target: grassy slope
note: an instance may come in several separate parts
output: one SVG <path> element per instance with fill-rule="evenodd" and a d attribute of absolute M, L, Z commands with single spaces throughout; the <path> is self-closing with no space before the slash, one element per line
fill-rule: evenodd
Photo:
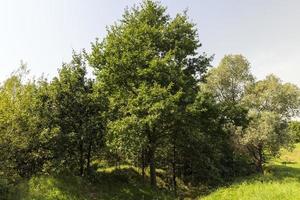
<path fill-rule="evenodd" d="M 20 184 L 17 190 L 10 199 L 35 200 L 118 200 L 124 199 L 128 200 L 167 199 L 175 199 L 172 194 L 162 189 L 156 190 L 158 191 L 153 190 L 149 187 L 149 183 L 144 184 L 140 174 L 136 169 L 129 166 L 123 166 L 120 168 L 108 168 L 104 170 L 98 170 L 97 174 L 94 175 L 95 179 L 93 183 L 85 180 L 83 178 L 71 176 L 57 177 L 43 176 L 31 178 L 31 179 Z M 160 179 L 158 179 L 160 186 L 163 187 L 164 182 Z"/>
<path fill-rule="evenodd" d="M 144 184 L 142 180 L 140 170 L 132 167 L 123 165 L 119 168 L 112 167 L 110 168 L 100 168 L 95 175 L 95 180 L 91 183 L 79 177 L 69 176 L 58 177 L 42 176 L 33 178 L 20 184 L 9 200 L 19 199 L 26 200 L 119 200 L 123 199 L 130 200 L 164 199 L 166 200 L 177 199 L 170 193 L 163 189 L 167 187 L 167 185 L 162 178 L 166 174 L 162 171 L 158 170 L 158 183 L 161 189 L 156 191 L 151 189 L 148 183 Z M 286 200 L 300 199 L 300 145 L 299 143 L 293 152 L 284 151 L 281 157 L 270 164 L 267 169 L 268 172 L 263 176 L 254 176 L 243 179 L 228 187 L 219 189 L 207 196 L 199 199 L 210 200 L 269 200 Z M 190 190 L 182 183 L 178 180 L 179 185 L 182 196 L 193 196 L 200 191 Z M 1 200 L 4 198 L 0 197 Z"/>
<path fill-rule="evenodd" d="M 250 177 L 245 180 L 242 180 L 233 185 L 226 188 L 221 188 L 206 197 L 200 198 L 198 199 L 211 200 L 275 200 L 300 200 L 300 144 L 298 144 L 293 152 L 282 151 L 282 156 L 278 159 L 274 160 L 267 168 L 267 173 L 263 176 L 256 176 Z"/>

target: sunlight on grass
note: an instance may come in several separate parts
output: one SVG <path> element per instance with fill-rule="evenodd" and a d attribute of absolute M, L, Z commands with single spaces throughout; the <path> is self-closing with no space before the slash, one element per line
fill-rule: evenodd
<path fill-rule="evenodd" d="M 174 199 L 173 195 L 162 188 L 154 191 L 149 185 L 149 183 L 144 184 L 142 178 L 138 169 L 128 165 L 122 165 L 119 167 L 111 167 L 100 169 L 98 171 L 94 178 L 94 182 L 90 182 L 81 177 L 69 176 L 61 176 L 57 177 L 47 176 L 40 176 L 34 177 L 29 180 L 24 182 L 18 186 L 18 190 L 12 199 L 33 200 L 124 200 L 122 199 L 131 200 L 149 200 L 156 199 L 169 200 Z M 159 185 L 164 185 L 163 180 L 158 177 Z"/>
<path fill-rule="evenodd" d="M 300 199 L 300 144 L 297 144 L 293 152 L 290 152 L 283 149 L 281 157 L 272 161 L 266 169 L 267 173 L 263 176 L 254 176 L 225 188 L 221 188 L 206 197 L 200 198 L 198 199 L 211 200 L 220 200 L 218 199 L 227 200 L 283 200 L 296 200 Z"/>

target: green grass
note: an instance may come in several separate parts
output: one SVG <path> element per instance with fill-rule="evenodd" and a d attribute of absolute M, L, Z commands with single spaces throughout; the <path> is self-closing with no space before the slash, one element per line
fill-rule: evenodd
<path fill-rule="evenodd" d="M 158 175 L 157 180 L 159 188 L 155 191 L 149 186 L 149 182 L 144 183 L 142 178 L 140 169 L 127 165 L 122 165 L 118 167 L 107 167 L 107 165 L 99 163 L 97 172 L 93 175 L 93 180 L 80 177 L 70 176 L 38 176 L 34 177 L 29 180 L 25 180 L 12 190 L 14 190 L 10 195 L 9 200 L 124 200 L 171 200 L 176 199 L 172 193 L 167 190 L 168 186 L 167 181 L 167 174 L 162 170 L 157 170 Z M 300 143 L 293 152 L 283 151 L 281 157 L 272 161 L 267 167 L 265 175 L 256 175 L 238 180 L 230 186 L 217 189 L 209 195 L 200 197 L 197 199 L 212 200 L 295 200 L 300 199 Z M 197 194 L 203 193 L 209 189 L 205 188 L 188 188 L 178 179 L 180 199 L 194 199 Z M 145 172 L 149 180 L 149 171 Z M 3 200 L 3 196 L 0 196 L 0 200 Z"/>
<path fill-rule="evenodd" d="M 205 200 L 296 200 L 300 199 L 300 144 L 297 144 L 295 149 L 292 153 L 285 150 L 282 151 L 282 155 L 279 159 L 274 159 L 266 168 L 265 175 L 260 175 L 253 176 L 243 180 L 238 181 L 234 184 L 228 187 L 221 188 L 216 190 L 216 191 L 205 197 L 199 198 Z"/>
<path fill-rule="evenodd" d="M 167 200 L 175 199 L 173 195 L 161 186 L 162 182 L 161 179 L 159 185 L 161 187 L 156 190 L 151 189 L 148 183 L 144 183 L 139 171 L 136 168 L 128 166 L 122 166 L 119 168 L 114 167 L 101 169 L 94 175 L 94 179 L 92 182 L 80 177 L 68 176 L 61 176 L 57 177 L 49 176 L 42 176 L 34 177 L 20 184 L 15 190 L 9 199 L 24 200 L 122 200 L 142 200 L 163 199 Z"/>

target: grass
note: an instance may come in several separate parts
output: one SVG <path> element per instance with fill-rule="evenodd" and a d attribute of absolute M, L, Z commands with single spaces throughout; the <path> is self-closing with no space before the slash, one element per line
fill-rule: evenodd
<path fill-rule="evenodd" d="M 234 184 L 228 187 L 221 188 L 216 190 L 216 191 L 205 197 L 201 197 L 198 199 L 209 200 L 296 200 L 300 199 L 300 144 L 297 144 L 295 149 L 292 153 L 285 150 L 282 151 L 282 155 L 279 159 L 274 159 L 266 168 L 264 175 L 258 175 L 246 178 L 246 179 L 238 181 Z"/>
<path fill-rule="evenodd" d="M 95 174 L 93 182 L 85 180 L 84 178 L 71 176 L 61 176 L 57 177 L 49 176 L 44 176 L 34 177 L 27 181 L 25 181 L 19 185 L 15 192 L 11 195 L 10 199 L 23 200 L 119 200 L 123 199 L 130 200 L 148 200 L 157 199 L 168 200 L 174 199 L 174 195 L 161 188 L 154 191 L 148 184 L 144 184 L 140 174 L 132 167 L 123 166 L 120 168 L 111 168 L 104 170 L 100 170 Z"/>
<path fill-rule="evenodd" d="M 171 200 L 176 199 L 172 192 L 168 191 L 167 174 L 162 170 L 157 170 L 157 175 L 158 189 L 154 190 L 149 186 L 149 182 L 144 182 L 142 178 L 140 169 L 127 165 L 122 165 L 118 167 L 109 167 L 105 164 L 99 164 L 92 181 L 81 177 L 69 176 L 38 176 L 34 177 L 29 180 L 25 180 L 17 186 L 7 199 L 0 195 L 0 200 L 94 200 Z M 238 180 L 230 186 L 218 189 L 207 196 L 202 196 L 197 199 L 212 200 L 295 200 L 300 199 L 300 143 L 293 152 L 283 151 L 281 157 L 272 161 L 267 167 L 265 175 L 256 175 Z M 180 199 L 195 199 L 198 194 L 209 189 L 205 188 L 188 188 L 179 180 L 177 180 L 179 188 Z M 149 171 L 146 169 L 146 175 L 149 180 Z"/>

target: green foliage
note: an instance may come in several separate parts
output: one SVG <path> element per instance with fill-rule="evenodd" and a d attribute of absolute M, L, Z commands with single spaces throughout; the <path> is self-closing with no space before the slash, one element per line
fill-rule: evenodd
<path fill-rule="evenodd" d="M 219 102 L 225 102 L 230 104 L 234 104 L 240 101 L 243 97 L 247 88 L 254 82 L 254 78 L 250 71 L 250 63 L 246 59 L 246 58 L 241 55 L 226 55 L 221 61 L 218 67 L 210 70 L 207 78 L 207 84 L 205 84 L 205 89 L 213 94 Z"/>
<path fill-rule="evenodd" d="M 288 129 L 288 125 L 287 121 L 292 117 L 296 116 L 300 106 L 299 97 L 299 88 L 289 83 L 282 83 L 281 80 L 273 75 L 270 75 L 264 80 L 256 82 L 247 92 L 242 102 L 250 109 L 248 116 L 251 121 L 248 127 L 243 132 L 241 135 L 241 141 L 247 148 L 254 160 L 259 171 L 262 171 L 262 164 L 267 161 L 267 156 L 270 155 L 274 156 L 278 154 L 281 147 L 290 147 L 293 143 L 294 137 Z"/>
<path fill-rule="evenodd" d="M 0 133 L 1 166 L 0 170 L 4 177 L 8 177 L 12 182 L 16 182 L 21 177 L 30 177 L 35 174 L 41 172 L 57 172 L 66 170 L 75 171 L 79 174 L 87 173 L 92 157 L 101 145 L 104 132 L 104 121 L 102 112 L 105 108 L 105 104 L 101 94 L 95 91 L 93 82 L 86 78 L 86 73 L 83 56 L 74 54 L 73 61 L 69 64 L 63 66 L 59 73 L 59 76 L 49 83 L 43 77 L 37 81 L 33 80 L 26 81 L 26 77 L 27 71 L 24 67 L 10 78 L 5 81 L 0 91 L 1 95 L 0 100 Z"/>
<path fill-rule="evenodd" d="M 20 176 L 29 176 L 37 169 L 29 167 L 30 162 L 37 162 L 39 156 L 32 153 L 31 151 L 34 147 L 36 139 L 35 124 L 38 120 L 34 115 L 35 111 L 35 105 L 37 90 L 37 84 L 33 81 L 27 81 L 25 80 L 27 72 L 26 68 L 22 67 L 17 73 L 13 74 L 11 78 L 7 79 L 2 86 L 0 92 L 0 130 L 1 134 L 0 136 L 1 166 L 0 168 L 3 173 L 13 181 L 14 181 Z"/>
<path fill-rule="evenodd" d="M 218 120 L 214 127 L 219 127 L 218 134 L 219 139 L 214 139 L 220 141 L 213 149 L 219 149 L 219 154 L 218 152 L 220 162 L 218 169 L 222 172 L 222 177 L 226 177 L 227 180 L 233 178 L 232 175 L 236 176 L 248 174 L 252 171 L 249 167 L 248 156 L 243 152 L 243 148 L 239 143 L 236 136 L 239 131 L 244 129 L 248 125 L 249 121 L 247 118 L 248 108 L 242 104 L 242 100 L 247 90 L 254 82 L 254 78 L 250 71 L 250 63 L 241 55 L 226 55 L 221 61 L 219 65 L 208 72 L 205 83 L 201 85 L 201 88 L 208 93 L 214 98 Z M 215 116 L 212 120 L 216 119 Z"/>
<path fill-rule="evenodd" d="M 289 83 L 284 83 L 277 77 L 273 75 L 269 75 L 263 80 L 257 82 L 248 90 L 247 94 L 243 100 L 243 101 L 249 108 L 254 109 L 258 111 L 264 111 L 275 112 L 279 114 L 282 118 L 288 120 L 292 117 L 296 117 L 299 111 L 300 101 L 299 97 L 300 89 L 296 85 Z"/>
<path fill-rule="evenodd" d="M 49 81 L 42 77 L 38 79 L 27 79 L 28 72 L 26 65 L 22 63 L 20 69 L 0 85 L 0 198 L 10 198 L 12 194 L 20 194 L 19 199 L 172 199 L 176 196 L 184 197 L 187 189 L 199 186 L 203 188 L 223 184 L 239 176 L 248 175 L 254 171 L 253 163 L 259 172 L 263 172 L 263 165 L 273 157 L 279 155 L 281 147 L 292 148 L 294 140 L 299 141 L 299 122 L 289 122 L 298 116 L 300 105 L 300 89 L 291 83 L 284 83 L 272 74 L 264 80 L 256 81 L 250 71 L 250 63 L 241 55 L 227 55 L 221 61 L 219 66 L 208 71 L 212 58 L 198 53 L 201 46 L 196 27 L 184 12 L 172 18 L 167 12 L 166 8 L 158 2 L 146 0 L 139 5 L 126 10 L 121 20 L 108 28 L 106 37 L 93 43 L 90 52 L 84 50 L 79 54 L 74 52 L 71 62 L 62 65 L 56 77 Z M 89 79 L 88 67 L 93 69 L 94 74 Z"/>
<path fill-rule="evenodd" d="M 177 115 L 181 115 L 187 105 L 193 102 L 198 90 L 197 84 L 209 65 L 210 58 L 203 55 L 197 55 L 197 50 L 201 45 L 198 40 L 195 25 L 190 22 L 185 14 L 179 14 L 173 19 L 165 13 L 166 9 L 158 3 L 151 1 L 144 1 L 140 6 L 126 11 L 120 23 L 111 26 L 105 39 L 101 42 L 96 41 L 92 46 L 92 53 L 88 56 L 90 64 L 96 69 L 97 79 L 109 95 L 109 102 L 111 114 L 107 139 L 108 145 L 118 150 L 125 151 L 129 160 L 137 160 L 136 155 L 146 152 L 152 173 L 152 184 L 155 185 L 155 159 L 156 153 L 169 138 L 177 132 L 174 128 L 174 121 Z"/>
<path fill-rule="evenodd" d="M 156 84 L 152 87 L 148 87 L 143 84 L 138 91 L 138 95 L 134 98 L 130 99 L 126 107 L 122 108 L 125 116 L 121 119 L 110 122 L 108 126 L 109 132 L 107 140 L 108 144 L 112 149 L 117 148 L 124 152 L 122 153 L 134 153 L 129 158 L 137 154 L 147 143 L 148 137 L 146 133 L 144 133 L 148 128 L 152 133 L 151 137 L 159 138 L 169 126 L 167 119 L 175 112 L 176 107 L 176 103 L 182 94 L 179 92 L 174 95 L 171 94 L 171 86 L 164 88 Z M 119 140 L 115 140 L 116 137 Z"/>
<path fill-rule="evenodd" d="M 290 133 L 294 138 L 296 142 L 300 142 L 300 122 L 298 121 L 291 121 L 289 124 L 288 130 Z"/>
<path fill-rule="evenodd" d="M 66 64 L 60 69 L 58 77 L 54 78 L 52 82 L 47 86 L 48 92 L 44 97 L 45 102 L 42 103 L 47 104 L 46 108 L 50 116 L 46 116 L 49 121 L 47 130 L 59 130 L 51 142 L 54 143 L 52 147 L 53 160 L 48 167 L 55 169 L 55 171 L 68 169 L 73 172 L 76 170 L 78 174 L 82 175 L 89 170 L 92 154 L 101 146 L 104 133 L 104 123 L 105 100 L 93 85 L 94 85 L 92 80 L 86 78 L 87 73 L 83 57 L 79 54 L 74 54 L 72 62 L 70 64 Z"/>
<path fill-rule="evenodd" d="M 272 112 L 263 112 L 259 113 L 255 112 L 251 112 L 248 116 L 252 119 L 249 125 L 243 134 L 242 142 L 246 144 L 259 145 L 265 145 L 266 150 L 270 150 L 270 153 L 273 154 L 279 151 L 281 145 L 290 144 L 291 139 L 290 135 L 286 133 L 286 123 L 279 118 L 281 117 L 277 114 Z"/>

